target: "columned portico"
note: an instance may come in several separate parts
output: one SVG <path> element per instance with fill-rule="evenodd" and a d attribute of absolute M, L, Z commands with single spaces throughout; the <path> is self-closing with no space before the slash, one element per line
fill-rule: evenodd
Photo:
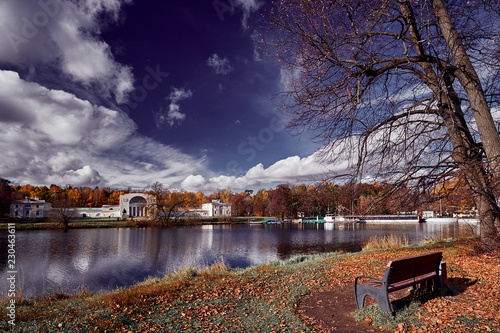
<path fill-rule="evenodd" d="M 125 194 L 120 196 L 120 212 L 122 217 L 144 217 L 148 216 L 148 206 L 151 200 L 151 196 L 147 194 L 141 193 L 131 193 Z"/>

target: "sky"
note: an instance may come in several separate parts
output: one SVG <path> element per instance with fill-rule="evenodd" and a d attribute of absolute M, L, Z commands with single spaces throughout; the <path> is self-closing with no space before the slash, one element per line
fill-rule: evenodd
<path fill-rule="evenodd" d="M 72 2 L 60 0 L 0 0 L 0 176 L 14 184 L 91 186 L 141 189 L 157 181 L 170 188 L 208 192 L 225 188 L 235 191 L 274 187 L 278 184 L 310 183 L 326 178 L 326 167 L 318 159 L 322 144 L 313 142 L 308 135 L 294 136 L 286 129 L 286 118 L 278 111 L 276 94 L 282 91 L 291 78 L 274 59 L 260 50 L 257 26 L 262 24 L 262 14 L 272 6 L 268 0 L 81 0 Z"/>

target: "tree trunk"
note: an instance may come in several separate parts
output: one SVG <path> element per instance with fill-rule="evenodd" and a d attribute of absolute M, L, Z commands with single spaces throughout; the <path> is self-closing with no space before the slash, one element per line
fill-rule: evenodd
<path fill-rule="evenodd" d="M 488 162 L 493 175 L 496 181 L 500 181 L 500 138 L 490 111 L 479 77 L 474 68 L 467 53 L 458 33 L 454 27 L 447 10 L 442 0 L 431 0 L 434 13 L 437 19 L 444 38 L 451 53 L 456 67 L 455 73 L 466 93 L 475 118 Z"/>
<path fill-rule="evenodd" d="M 494 122 L 479 78 L 472 64 L 458 33 L 454 27 L 447 10 L 442 0 L 432 0 L 433 10 L 438 22 L 444 38 L 455 62 L 455 74 L 466 93 L 475 119 L 478 127 L 478 130 L 490 169 L 493 176 L 493 181 L 487 180 L 489 184 L 485 184 L 490 191 L 484 195 L 486 188 L 476 187 L 474 191 L 475 195 L 475 200 L 481 220 L 481 235 L 484 241 L 489 242 L 496 240 L 498 247 L 498 236 L 500 232 L 500 210 L 491 190 L 497 183 L 500 179 L 500 138 Z M 467 177 L 474 177 L 477 175 L 472 175 L 468 174 Z"/>
<path fill-rule="evenodd" d="M 500 212 L 493 193 L 493 186 L 482 160 L 482 151 L 471 134 L 461 108 L 460 98 L 453 88 L 453 74 L 446 68 L 438 68 L 442 73 L 437 74 L 432 66 L 428 62 L 419 63 L 427 76 L 427 85 L 434 93 L 438 102 L 438 113 L 443 119 L 453 146 L 452 157 L 464 175 L 466 181 L 474 194 L 474 198 L 481 221 L 481 238 L 486 249 L 498 247 L 498 238 L 499 230 L 496 226 L 499 220 Z M 500 179 L 500 166 L 497 162 L 500 152 L 500 141 L 478 77 L 468 57 L 455 29 L 441 0 L 433 0 L 435 14 L 438 19 L 449 48 L 453 50 L 455 61 L 458 57 L 464 73 L 461 83 L 467 92 L 480 130 L 480 134 L 484 145 L 488 145 L 488 161 L 496 179 Z M 409 1 L 399 2 L 399 6 L 409 30 L 412 43 L 420 57 L 425 57 L 426 53 L 421 43 L 421 39 L 413 10 Z"/>

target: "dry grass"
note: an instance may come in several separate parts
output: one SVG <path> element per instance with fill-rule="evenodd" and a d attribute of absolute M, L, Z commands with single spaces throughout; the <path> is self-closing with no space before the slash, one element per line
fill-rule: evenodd
<path fill-rule="evenodd" d="M 407 235 L 398 235 L 390 234 L 392 235 L 377 236 L 370 238 L 366 244 L 362 248 L 363 251 L 379 249 L 393 249 L 398 248 L 409 245 L 409 239 Z"/>

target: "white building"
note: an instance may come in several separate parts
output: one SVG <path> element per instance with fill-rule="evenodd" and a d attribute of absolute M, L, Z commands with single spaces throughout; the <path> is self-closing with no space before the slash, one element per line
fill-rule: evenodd
<path fill-rule="evenodd" d="M 78 217 L 87 218 L 99 218 L 106 217 L 110 218 L 117 217 L 115 218 L 121 217 L 120 209 L 119 205 L 104 205 L 100 208 L 89 207 L 81 208 L 75 208 Z"/>
<path fill-rule="evenodd" d="M 148 217 L 148 207 L 150 204 L 153 197 L 151 195 L 142 193 L 128 193 L 120 196 L 119 203 L 118 205 L 104 205 L 100 208 L 75 208 L 79 217 L 96 218 L 108 217 L 111 218 L 117 217 L 121 218 L 138 217 Z"/>
<path fill-rule="evenodd" d="M 72 208 L 73 216 L 83 218 L 115 218 L 146 217 L 149 215 L 148 210 L 154 198 L 151 195 L 143 193 L 130 193 L 121 195 L 119 205 L 104 205 L 100 208 L 90 207 L 86 207 Z M 52 209 L 51 204 L 39 199 L 34 198 L 11 202 L 10 218 L 44 218 L 49 217 Z M 223 203 L 219 200 L 214 200 L 210 203 L 203 204 L 201 209 L 193 209 L 172 212 L 172 216 L 178 216 L 193 217 L 197 216 L 208 217 L 231 217 L 231 203 Z"/>
<path fill-rule="evenodd" d="M 422 214 L 422 218 L 424 219 L 431 218 L 435 218 L 436 216 L 435 212 L 433 211 L 423 211 Z"/>
<path fill-rule="evenodd" d="M 226 217 L 230 217 L 231 215 L 231 204 L 229 203 L 223 203 L 219 200 L 212 200 L 212 202 L 211 203 L 207 203 L 202 205 L 202 209 L 206 214 L 207 215 L 203 214 L 205 216 L 216 217 L 221 216 Z"/>
<path fill-rule="evenodd" d="M 153 199 L 153 196 L 143 193 L 128 193 L 120 196 L 119 211 L 122 217 L 144 217 L 148 216 L 148 207 L 151 203 Z"/>
<path fill-rule="evenodd" d="M 51 204 L 39 199 L 38 197 L 30 198 L 26 198 L 23 200 L 18 200 L 11 202 L 10 207 L 10 218 L 44 218 L 48 217 L 51 210 Z"/>

